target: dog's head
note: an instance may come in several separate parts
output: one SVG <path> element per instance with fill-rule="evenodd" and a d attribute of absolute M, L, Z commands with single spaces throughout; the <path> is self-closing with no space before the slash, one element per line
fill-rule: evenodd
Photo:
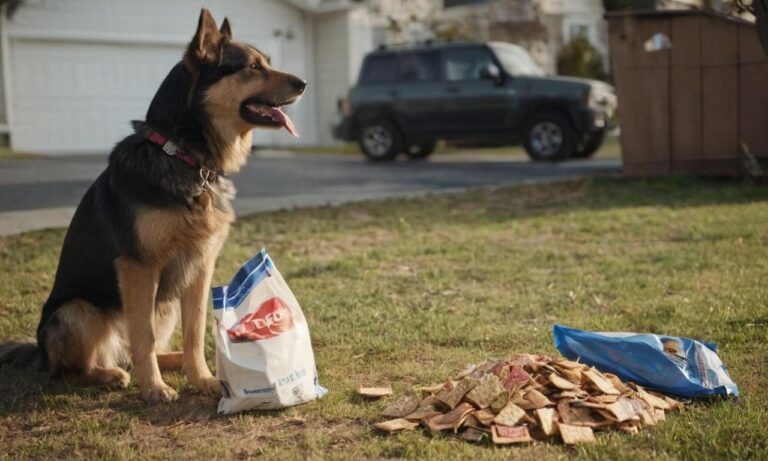
<path fill-rule="evenodd" d="M 207 9 L 202 9 L 197 30 L 185 54 L 184 63 L 197 79 L 197 87 L 206 92 L 203 101 L 211 116 L 246 130 L 256 127 L 267 128 L 286 128 L 293 136 L 297 135 L 292 122 L 280 108 L 297 101 L 306 88 L 307 82 L 295 76 L 273 69 L 269 58 L 254 47 L 233 41 L 230 21 L 225 18 L 220 29 Z"/>
<path fill-rule="evenodd" d="M 297 101 L 305 90 L 307 82 L 293 75 L 273 69 L 269 57 L 252 46 L 234 41 L 230 21 L 226 18 L 219 29 L 209 10 L 203 9 L 199 17 L 198 26 L 181 62 L 174 68 L 158 90 L 147 115 L 147 123 L 189 142 L 197 140 L 214 158 L 216 167 L 227 173 L 236 171 L 244 162 L 251 147 L 251 130 L 255 128 L 280 129 L 285 128 L 291 135 L 298 136 L 292 121 L 281 108 Z"/>

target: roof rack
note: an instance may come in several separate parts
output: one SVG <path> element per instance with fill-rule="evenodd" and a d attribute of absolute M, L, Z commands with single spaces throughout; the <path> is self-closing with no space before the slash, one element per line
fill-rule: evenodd
<path fill-rule="evenodd" d="M 378 51 L 397 50 L 409 49 L 413 48 L 424 47 L 429 47 L 434 45 L 457 44 L 466 43 L 464 42 L 456 42 L 452 40 L 440 40 L 429 39 L 420 42 L 398 43 L 389 45 L 383 44 L 379 45 L 377 49 Z"/>

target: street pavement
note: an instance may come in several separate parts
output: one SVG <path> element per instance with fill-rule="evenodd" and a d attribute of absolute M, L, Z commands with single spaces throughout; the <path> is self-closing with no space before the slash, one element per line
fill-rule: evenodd
<path fill-rule="evenodd" d="M 469 188 L 529 183 L 542 183 L 584 177 L 621 174 L 620 160 L 602 159 L 572 161 L 555 164 L 535 164 L 524 159 L 499 156 L 473 156 L 469 150 L 466 154 L 436 155 L 430 161 L 418 162 L 402 161 L 384 164 L 371 164 L 356 156 L 296 154 L 279 151 L 264 151 L 254 155 L 245 168 L 233 178 L 238 190 L 236 209 L 239 216 L 265 211 L 311 206 L 334 205 L 355 201 L 453 192 Z M 36 229 L 67 226 L 81 197 L 106 165 L 106 156 L 66 156 L 56 157 L 0 158 L 0 236 Z"/>

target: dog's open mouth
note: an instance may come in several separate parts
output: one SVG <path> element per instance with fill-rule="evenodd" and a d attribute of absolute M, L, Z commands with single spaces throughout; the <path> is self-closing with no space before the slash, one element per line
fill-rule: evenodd
<path fill-rule="evenodd" d="M 299 137 L 293 122 L 287 114 L 282 110 L 282 106 L 278 105 L 274 106 L 255 101 L 245 101 L 241 108 L 241 113 L 244 119 L 250 123 L 261 126 L 279 128 L 285 128 L 293 137 Z"/>

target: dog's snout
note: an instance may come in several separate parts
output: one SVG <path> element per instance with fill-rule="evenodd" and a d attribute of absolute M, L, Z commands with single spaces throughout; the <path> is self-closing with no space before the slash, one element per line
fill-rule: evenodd
<path fill-rule="evenodd" d="M 303 93 L 306 88 L 308 82 L 300 78 L 296 77 L 291 77 L 291 84 L 301 93 Z"/>

